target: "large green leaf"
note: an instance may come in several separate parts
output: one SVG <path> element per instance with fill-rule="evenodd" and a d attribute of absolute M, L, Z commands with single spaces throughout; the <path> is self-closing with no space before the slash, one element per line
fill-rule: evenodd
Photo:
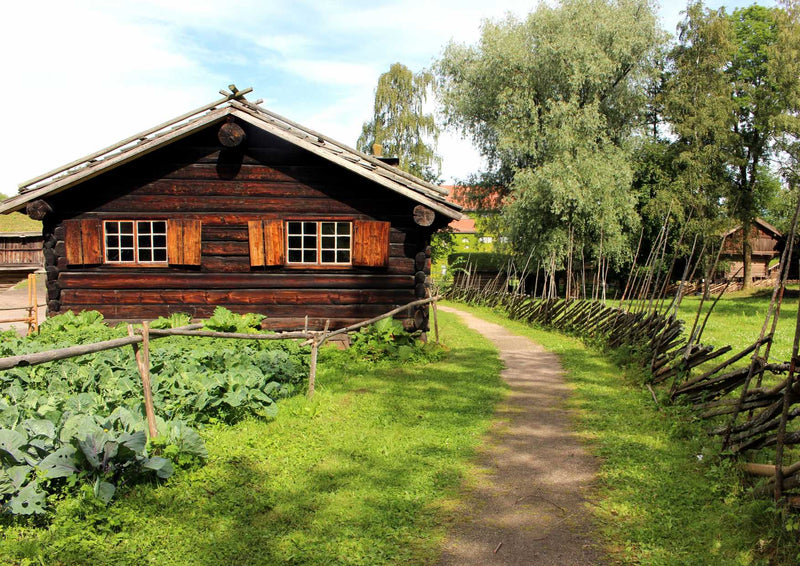
<path fill-rule="evenodd" d="M 27 436 L 15 430 L 7 429 L 0 429 L 0 460 L 11 460 L 18 463 L 25 463 L 25 454 L 22 449 L 27 443 Z"/>
<path fill-rule="evenodd" d="M 103 431 L 89 435 L 84 439 L 78 441 L 78 446 L 88 462 L 94 469 L 100 469 L 108 459 L 109 453 L 106 449 L 109 444 L 113 445 L 113 453 L 116 454 L 116 443 L 111 442 L 108 434 Z"/>
<path fill-rule="evenodd" d="M 18 494 L 10 499 L 7 504 L 8 509 L 14 514 L 19 515 L 27 515 L 45 513 L 46 497 L 45 493 L 40 490 L 38 485 L 34 480 L 18 492 Z"/>
<path fill-rule="evenodd" d="M 72 446 L 66 445 L 53 452 L 42 460 L 37 466 L 44 474 L 48 479 L 71 476 L 79 471 L 76 449 Z"/>
<path fill-rule="evenodd" d="M 203 441 L 195 430 L 189 427 L 181 421 L 173 421 L 171 424 L 168 437 L 170 444 L 175 445 L 178 449 L 180 454 L 184 454 L 196 456 L 204 459 L 208 458 L 208 452 Z"/>
<path fill-rule="evenodd" d="M 116 490 L 115 486 L 109 482 L 103 481 L 98 477 L 95 482 L 94 487 L 94 495 L 99 499 L 105 503 L 110 502 L 114 495 Z"/>
<path fill-rule="evenodd" d="M 159 457 L 152 457 L 143 461 L 143 468 L 155 471 L 157 476 L 160 478 L 165 479 L 169 477 L 173 474 L 173 466 L 171 461 L 165 458 Z"/>
<path fill-rule="evenodd" d="M 99 426 L 94 416 L 86 414 L 75 414 L 70 416 L 65 420 L 63 425 L 59 434 L 59 439 L 64 443 L 70 442 L 74 439 L 83 440 L 89 435 L 102 430 Z"/>
<path fill-rule="evenodd" d="M 147 439 L 146 433 L 142 430 L 132 433 L 123 433 L 118 437 L 117 442 L 122 446 L 129 449 L 134 455 L 143 455 L 145 450 Z"/>
<path fill-rule="evenodd" d="M 49 439 L 54 439 L 56 436 L 56 430 L 55 426 L 51 421 L 43 419 L 27 419 L 21 423 L 21 427 L 27 432 L 29 437 L 43 437 Z"/>
<path fill-rule="evenodd" d="M 17 493 L 26 481 L 33 468 L 27 465 L 22 465 L 18 466 L 13 466 L 0 470 L 0 494 L 5 495 L 12 495 Z"/>

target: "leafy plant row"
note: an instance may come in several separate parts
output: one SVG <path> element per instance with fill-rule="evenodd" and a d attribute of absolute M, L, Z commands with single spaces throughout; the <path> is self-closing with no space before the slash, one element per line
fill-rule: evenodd
<path fill-rule="evenodd" d="M 308 373 L 306 350 L 290 341 L 236 341 L 201 338 L 172 337 L 159 339 L 151 350 L 151 381 L 160 437 L 147 443 L 140 377 L 131 348 L 122 348 L 36 366 L 0 372 L 0 504 L 5 512 L 20 515 L 43 513 L 47 507 L 47 498 L 89 481 L 97 497 L 108 502 L 119 486 L 149 478 L 165 478 L 172 474 L 174 465 L 208 457 L 202 441 L 195 428 L 211 423 L 232 423 L 251 415 L 273 417 L 277 411 L 275 401 L 292 393 Z M 108 327 L 98 312 L 69 313 L 45 321 L 39 335 L 23 339 L 7 332 L 0 343 L 0 357 L 105 340 L 126 335 L 125 326 Z M 263 317 L 251 315 L 240 316 L 220 307 L 204 326 L 215 331 L 253 332 Z M 154 327 L 176 327 L 188 323 L 188 317 L 175 315 L 153 322 Z"/>

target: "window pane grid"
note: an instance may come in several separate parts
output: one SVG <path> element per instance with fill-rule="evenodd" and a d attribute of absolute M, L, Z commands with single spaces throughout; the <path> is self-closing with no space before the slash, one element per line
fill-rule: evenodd
<path fill-rule="evenodd" d="M 107 263 L 167 263 L 167 221 L 104 221 L 105 243 L 105 258 Z"/>
<path fill-rule="evenodd" d="M 350 222 L 320 221 L 290 221 L 286 223 L 287 245 L 287 263 L 306 264 L 336 264 L 349 265 L 351 261 L 351 233 L 352 227 Z"/>

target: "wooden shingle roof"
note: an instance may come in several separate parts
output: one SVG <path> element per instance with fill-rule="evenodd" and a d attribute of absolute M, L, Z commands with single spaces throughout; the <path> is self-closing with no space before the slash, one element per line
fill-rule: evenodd
<path fill-rule="evenodd" d="M 461 217 L 461 206 L 447 201 L 447 190 L 386 164 L 377 159 L 272 112 L 244 98 L 252 89 L 238 90 L 231 84 L 231 92 L 220 91 L 224 98 L 172 119 L 23 183 L 19 187 L 19 194 L 0 203 L 0 213 L 7 213 L 23 209 L 29 202 L 59 193 L 107 171 L 129 162 L 211 125 L 224 122 L 229 116 L 233 116 L 374 182 L 424 205 L 449 218 L 456 219 Z"/>

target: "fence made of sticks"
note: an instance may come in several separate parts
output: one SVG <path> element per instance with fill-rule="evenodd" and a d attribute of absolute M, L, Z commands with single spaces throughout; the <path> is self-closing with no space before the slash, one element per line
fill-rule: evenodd
<path fill-rule="evenodd" d="M 335 330 L 329 330 L 329 322 L 325 323 L 323 330 L 319 331 L 306 328 L 302 330 L 271 333 L 241 333 L 206 331 L 201 323 L 169 329 L 151 329 L 149 321 L 142 321 L 140 329 L 128 324 L 128 336 L 99 342 L 0 358 L 0 370 L 36 365 L 95 353 L 107 350 L 131 346 L 141 378 L 143 399 L 148 427 L 148 433 L 151 438 L 157 436 L 156 420 L 151 387 L 150 370 L 150 340 L 171 336 L 197 337 L 242 340 L 297 340 L 304 346 L 310 346 L 310 358 L 307 395 L 310 399 L 314 396 L 319 348 L 334 337 L 354 332 L 386 318 L 392 317 L 405 311 L 412 312 L 417 307 L 432 304 L 435 324 L 435 342 L 439 342 L 436 304 L 441 296 L 430 296 L 393 309 L 381 315 Z"/>
<path fill-rule="evenodd" d="M 732 346 L 715 347 L 698 343 L 711 309 L 700 323 L 700 309 L 690 332 L 685 332 L 683 321 L 676 318 L 673 308 L 659 311 L 657 302 L 649 309 L 610 306 L 598 300 L 580 299 L 543 299 L 512 292 L 498 291 L 494 285 L 484 289 L 456 287 L 446 290 L 444 296 L 451 300 L 500 310 L 512 319 L 600 341 L 609 348 L 628 347 L 645 370 L 646 384 L 655 402 L 660 403 L 653 387 L 663 387 L 669 402 L 690 404 L 699 418 L 707 420 L 710 434 L 722 437 L 724 455 L 741 457 L 741 470 L 756 476 L 769 476 L 770 480 L 756 488 L 755 493 L 785 500 L 795 506 L 800 506 L 800 461 L 786 463 L 787 449 L 800 444 L 800 430 L 788 430 L 788 424 L 800 415 L 800 385 L 796 378 L 800 329 L 800 314 L 798 319 L 791 362 L 770 362 L 769 357 L 786 280 L 787 269 L 776 283 L 762 332 L 753 344 L 731 355 Z M 775 464 L 762 463 L 772 457 Z"/>

